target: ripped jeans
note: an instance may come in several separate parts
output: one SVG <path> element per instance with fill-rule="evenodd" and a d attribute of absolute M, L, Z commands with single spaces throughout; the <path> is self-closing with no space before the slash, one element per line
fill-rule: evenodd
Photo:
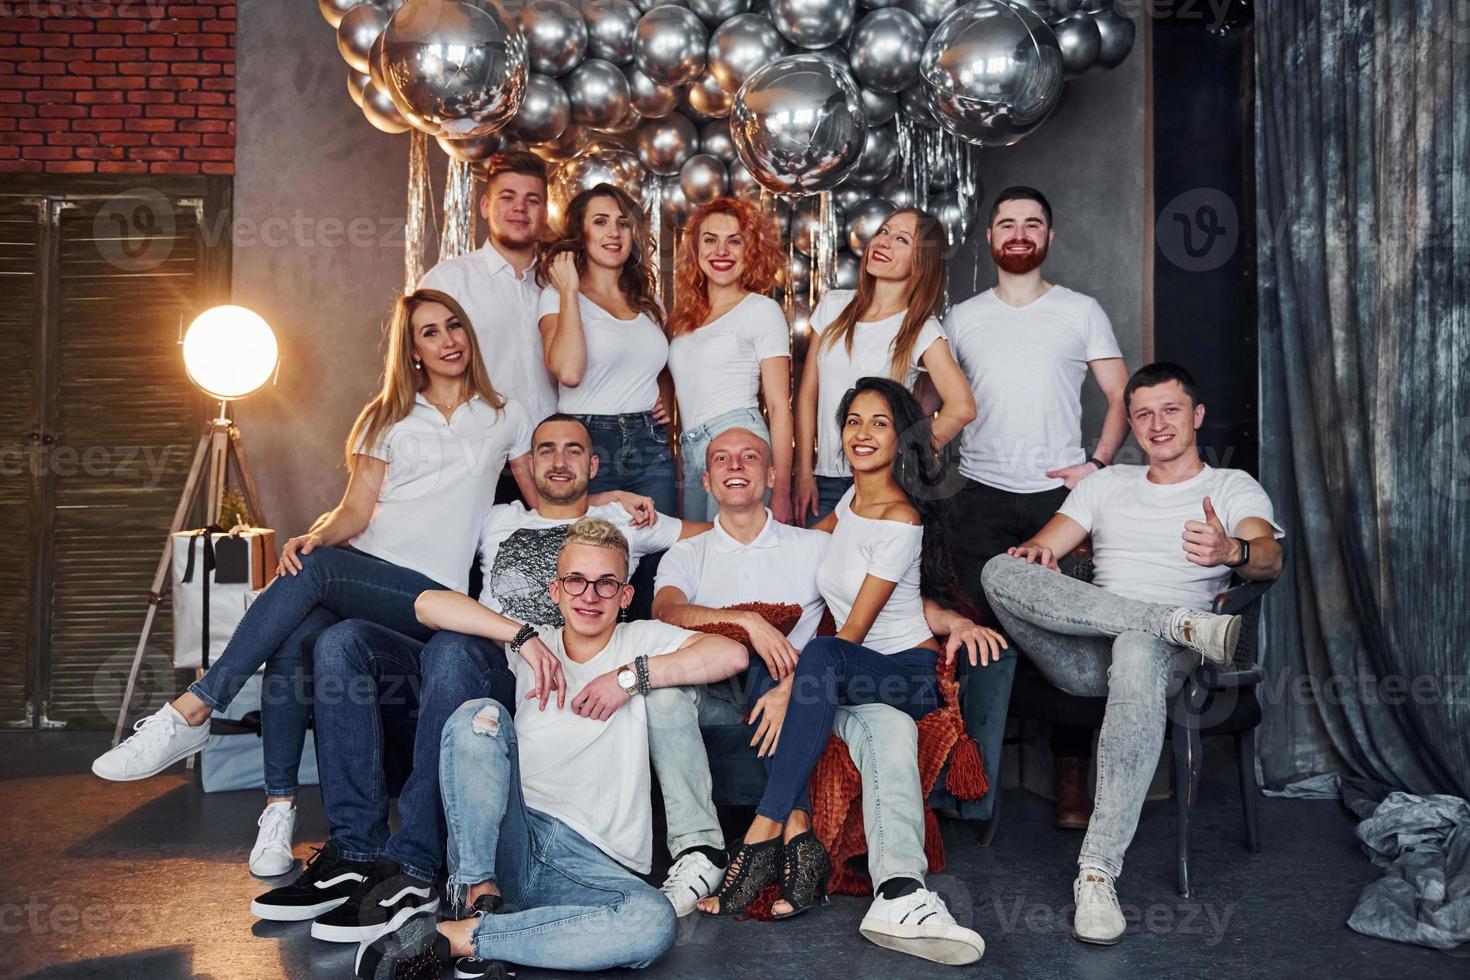
<path fill-rule="evenodd" d="M 647 967 L 673 945 L 678 925 L 669 900 L 558 819 L 525 806 L 521 788 L 516 729 L 510 713 L 496 700 L 484 698 L 466 702 L 449 718 L 442 733 L 440 759 L 440 787 L 448 832 L 449 887 L 456 891 L 484 881 L 495 881 L 506 902 L 518 911 L 479 917 L 472 939 L 476 955 L 537 968 L 584 971 Z"/>

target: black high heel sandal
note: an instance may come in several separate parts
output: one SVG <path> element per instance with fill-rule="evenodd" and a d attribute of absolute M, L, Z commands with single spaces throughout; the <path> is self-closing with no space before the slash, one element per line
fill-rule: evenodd
<path fill-rule="evenodd" d="M 719 911 L 704 914 L 719 917 L 732 917 L 745 913 L 764 887 L 780 880 L 783 850 L 781 838 L 778 836 L 769 840 L 751 844 L 742 842 L 732 854 L 723 880 L 719 888 L 711 897 L 719 900 Z"/>
<path fill-rule="evenodd" d="M 828 883 L 832 870 L 831 858 L 826 848 L 810 830 L 794 836 L 784 847 L 781 899 L 792 907 L 787 913 L 772 913 L 774 919 L 788 919 L 804 913 L 818 903 L 827 904 Z"/>

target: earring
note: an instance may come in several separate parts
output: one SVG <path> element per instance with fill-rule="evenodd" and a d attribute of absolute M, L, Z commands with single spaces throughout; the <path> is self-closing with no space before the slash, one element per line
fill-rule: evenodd
<path fill-rule="evenodd" d="M 627 607 L 620 607 L 618 620 L 621 624 L 627 622 Z"/>
<path fill-rule="evenodd" d="M 416 359 L 413 362 L 413 366 L 415 370 L 422 370 L 422 362 Z"/>

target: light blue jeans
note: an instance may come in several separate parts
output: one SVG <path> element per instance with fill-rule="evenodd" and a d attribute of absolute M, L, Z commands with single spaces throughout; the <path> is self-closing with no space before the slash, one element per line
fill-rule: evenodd
<path fill-rule="evenodd" d="M 709 443 L 719 434 L 733 428 L 744 428 L 760 436 L 769 444 L 771 440 L 768 428 L 758 409 L 753 406 L 729 411 L 681 433 L 680 442 L 683 476 L 682 501 L 682 518 L 687 521 L 712 521 L 719 510 L 715 497 L 704 489 L 703 478 L 706 471 L 706 454 Z"/>
<path fill-rule="evenodd" d="M 1160 755 L 1167 718 L 1167 697 L 1178 687 L 1186 671 L 1199 663 L 1199 655 L 1166 640 L 1174 607 L 1131 600 L 1025 560 L 1000 554 L 983 566 L 982 584 L 991 606 L 1010 637 L 1056 687 L 1076 696 L 1108 698 L 1098 744 L 1095 806 L 1078 860 L 1079 866 L 1100 869 L 1117 878 L 1121 873 L 1125 852 L 1136 832 L 1139 816 Z"/>
<path fill-rule="evenodd" d="M 918 772 L 916 723 L 901 711 L 886 704 L 839 706 L 832 730 L 843 740 L 860 775 L 869 873 L 875 887 L 895 877 L 923 880 L 929 864 L 923 849 L 923 797 Z M 744 724 L 743 698 L 728 684 L 655 689 L 647 697 L 651 757 L 665 803 L 669 853 L 675 856 L 696 845 L 723 849 L 725 845 L 713 799 L 709 763 L 699 725 Z"/>
<path fill-rule="evenodd" d="M 476 956 L 546 969 L 597 971 L 619 967 L 642 968 L 651 964 L 674 944 L 678 924 L 668 899 L 556 818 L 526 807 L 521 790 L 516 732 L 511 714 L 496 700 L 484 698 L 466 702 L 448 719 L 441 738 L 440 787 L 448 832 L 448 883 L 458 900 L 472 884 L 494 880 L 507 903 L 518 911 L 480 917 L 472 938 Z M 618 772 L 607 773 L 609 782 L 622 778 Z"/>

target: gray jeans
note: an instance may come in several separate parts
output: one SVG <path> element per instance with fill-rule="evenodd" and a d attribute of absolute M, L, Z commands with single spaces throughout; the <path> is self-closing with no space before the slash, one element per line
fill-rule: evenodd
<path fill-rule="evenodd" d="M 1169 621 L 1176 607 L 1130 600 L 1025 560 L 1000 554 L 985 565 L 981 579 L 988 600 L 1012 641 L 1021 648 L 1053 685 L 1073 695 L 1108 698 L 1099 740 L 1095 807 L 1078 860 L 1080 866 L 1100 869 L 1115 877 L 1121 874 L 1124 855 L 1133 837 L 1164 739 L 1168 694 L 1177 689 L 1187 671 L 1199 662 L 1199 655 L 1167 641 Z"/>
<path fill-rule="evenodd" d="M 846 745 L 863 783 L 862 803 L 870 875 L 875 888 L 884 881 L 902 877 L 923 881 L 929 865 L 923 849 L 924 815 L 917 760 L 917 730 L 914 721 L 901 711 L 884 703 L 837 707 L 833 730 Z M 695 846 L 723 848 L 725 844 L 712 798 L 712 783 L 707 755 L 699 729 L 700 724 L 743 724 L 744 708 L 735 701 L 728 685 L 661 688 L 647 694 L 651 758 L 665 801 L 669 852 L 674 855 Z"/>

